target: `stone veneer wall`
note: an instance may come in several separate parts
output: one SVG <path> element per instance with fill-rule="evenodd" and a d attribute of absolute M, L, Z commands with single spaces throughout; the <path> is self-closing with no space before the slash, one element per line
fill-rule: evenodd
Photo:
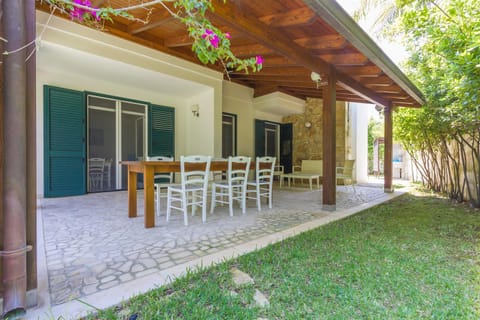
<path fill-rule="evenodd" d="M 308 159 L 323 159 L 323 150 L 322 146 L 323 142 L 323 119 L 322 115 L 323 111 L 323 103 L 321 99 L 306 98 L 305 114 L 296 114 L 287 116 L 283 118 L 283 123 L 293 123 L 293 165 L 301 165 L 301 160 Z M 337 102 L 336 115 L 336 158 L 337 166 L 343 165 L 346 154 L 346 140 L 345 135 L 346 133 L 345 126 L 346 107 L 344 102 Z M 310 128 L 305 128 L 305 122 L 309 122 L 312 124 Z"/>

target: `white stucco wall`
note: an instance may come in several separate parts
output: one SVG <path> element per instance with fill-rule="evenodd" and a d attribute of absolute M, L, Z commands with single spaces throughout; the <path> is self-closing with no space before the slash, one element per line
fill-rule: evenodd
<path fill-rule="evenodd" d="M 223 88 L 223 112 L 225 112 L 237 115 L 237 154 L 239 155 L 254 156 L 254 124 L 255 112 L 253 106 L 253 89 L 243 86 L 228 81 L 224 81 Z"/>
<path fill-rule="evenodd" d="M 37 188 L 39 196 L 43 196 L 44 135 L 43 130 L 43 85 L 50 85 L 82 91 L 90 91 L 120 97 L 144 101 L 175 108 L 175 138 L 176 158 L 184 154 L 208 154 L 214 156 L 221 156 L 221 123 L 223 74 L 209 69 L 118 38 L 53 16 L 47 26 L 48 15 L 37 11 L 37 34 L 41 35 L 37 57 Z M 194 104 L 200 105 L 200 117 L 193 118 L 190 107 Z"/>
<path fill-rule="evenodd" d="M 347 139 L 347 158 L 351 159 L 355 159 L 355 168 L 354 177 L 359 183 L 368 182 L 368 132 L 369 112 L 367 108 L 371 108 L 372 105 L 357 103 L 349 103 L 348 118 L 348 134 L 346 135 Z"/>

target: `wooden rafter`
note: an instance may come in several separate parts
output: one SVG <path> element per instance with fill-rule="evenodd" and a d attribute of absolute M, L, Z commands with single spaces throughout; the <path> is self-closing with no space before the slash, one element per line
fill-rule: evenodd
<path fill-rule="evenodd" d="M 269 15 L 265 16 L 259 18 L 260 21 L 266 25 L 272 27 L 288 27 L 293 26 L 306 25 L 310 24 L 315 20 L 316 16 L 312 11 L 307 8 L 299 8 L 301 9 L 292 10 L 286 13 Z"/>
<path fill-rule="evenodd" d="M 250 17 L 254 15 L 244 9 L 240 11 L 233 2 L 227 2 L 223 5 L 215 6 L 216 10 L 210 15 L 215 15 L 216 18 L 222 20 L 223 23 L 242 30 L 250 37 L 261 44 L 281 54 L 290 59 L 297 61 L 306 68 L 320 74 L 327 74 L 335 70 L 331 65 L 322 59 L 312 56 L 309 51 L 288 38 L 286 35 L 273 29 L 265 28 L 264 24 Z M 354 91 L 362 97 L 374 103 L 386 106 L 390 106 L 390 102 L 380 96 L 373 91 L 342 72 L 338 72 L 338 80 L 344 87 Z M 366 67 L 356 67 L 360 69 Z M 380 69 L 378 73 L 382 73 Z"/>
<path fill-rule="evenodd" d="M 347 42 L 342 36 L 338 35 L 328 35 L 324 36 L 311 38 L 300 38 L 293 40 L 298 44 L 308 49 L 318 49 L 322 50 L 327 49 L 340 49 L 346 46 Z"/>
<path fill-rule="evenodd" d="M 332 22 L 332 13 L 324 8 L 336 7 L 325 0 L 306 0 L 285 2 L 280 0 L 265 0 L 254 5 L 246 0 L 235 0 L 231 1 L 213 0 L 214 12 L 208 12 L 208 17 L 220 30 L 231 33 L 231 48 L 235 55 L 241 58 L 254 57 L 260 54 L 264 59 L 263 71 L 256 73 L 233 72 L 224 78 L 255 88 L 257 95 L 277 85 L 278 90 L 298 97 L 319 96 L 314 82 L 310 79 L 311 71 L 315 72 L 326 78 L 329 72 L 336 72 L 338 84 L 337 89 L 339 99 L 349 98 L 353 101 L 359 101 L 386 104 L 418 106 L 418 95 L 412 94 L 411 84 L 404 85 L 396 70 L 393 77 L 390 69 L 382 70 L 388 63 L 379 63 L 379 54 L 374 56 L 366 54 L 367 50 L 352 39 L 352 31 L 341 32 L 342 26 Z M 138 10 L 134 12 L 137 18 L 148 20 L 145 24 L 138 20 L 133 22 L 121 17 L 113 17 L 113 23 L 107 22 L 104 31 L 151 48 L 200 64 L 200 62 L 190 48 L 194 41 L 188 36 L 186 28 L 160 5 L 154 5 L 151 10 Z M 131 0 L 92 0 L 93 6 L 102 6 L 113 5 L 119 7 L 131 5 Z M 51 8 L 42 1 L 36 3 L 38 9 L 49 12 Z M 226 72 L 220 64 L 208 66 L 221 72 Z M 341 17 L 343 24 L 346 17 Z"/>

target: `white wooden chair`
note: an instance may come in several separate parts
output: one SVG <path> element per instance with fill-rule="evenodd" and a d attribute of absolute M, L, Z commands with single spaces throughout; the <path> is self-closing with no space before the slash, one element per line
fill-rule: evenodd
<path fill-rule="evenodd" d="M 256 177 L 255 181 L 247 181 L 247 199 L 256 199 L 258 211 L 261 211 L 261 198 L 267 198 L 269 208 L 272 208 L 272 195 L 273 177 L 276 158 L 274 157 L 256 157 Z M 268 168 L 260 168 L 266 164 L 267 164 Z M 250 193 L 254 193 L 254 196 L 249 196 Z M 249 189 L 248 188 L 249 186 L 254 187 Z"/>
<path fill-rule="evenodd" d="M 250 166 L 251 158 L 242 156 L 228 157 L 227 181 L 221 182 L 212 182 L 211 214 L 213 212 L 217 203 L 228 204 L 229 208 L 230 216 L 233 216 L 233 204 L 234 200 L 239 201 L 242 209 L 242 213 L 245 214 L 246 208 L 246 192 L 248 176 Z M 239 163 L 241 164 L 241 168 L 235 169 L 233 167 L 234 165 Z"/>
<path fill-rule="evenodd" d="M 276 165 L 274 168 L 274 174 L 273 172 L 274 179 L 276 176 L 280 180 L 282 175 L 284 174 L 284 166 L 282 165 Z"/>
<path fill-rule="evenodd" d="M 160 216 L 161 198 L 167 198 L 167 193 L 162 193 L 163 190 L 167 190 L 169 186 L 173 184 L 173 172 L 168 173 L 156 174 L 154 176 L 155 183 L 154 185 L 155 189 L 155 193 L 156 211 L 157 216 Z M 145 158 L 148 161 L 174 161 L 174 157 L 154 156 Z"/>
<path fill-rule="evenodd" d="M 102 191 L 103 189 L 104 173 L 105 162 L 105 158 L 89 158 L 88 162 L 89 184 L 89 191 L 91 192 L 98 191 Z"/>
<path fill-rule="evenodd" d="M 210 156 L 181 156 L 180 160 L 181 172 L 181 185 L 169 185 L 167 192 L 167 207 L 166 220 L 169 221 L 172 208 L 173 209 L 182 211 L 184 215 L 184 224 L 188 226 L 188 213 L 187 215 L 188 206 L 192 206 L 192 215 L 194 215 L 197 206 L 202 206 L 202 221 L 206 223 L 206 214 L 207 196 L 211 158 Z M 203 169 L 190 171 L 189 165 L 203 165 Z"/>
<path fill-rule="evenodd" d="M 337 185 L 339 180 L 342 180 L 345 186 L 350 185 L 352 186 L 354 193 L 356 193 L 356 191 L 353 181 L 354 183 L 353 174 L 353 169 L 355 161 L 356 160 L 345 160 L 344 166 L 342 167 L 336 167 L 336 177 Z"/>

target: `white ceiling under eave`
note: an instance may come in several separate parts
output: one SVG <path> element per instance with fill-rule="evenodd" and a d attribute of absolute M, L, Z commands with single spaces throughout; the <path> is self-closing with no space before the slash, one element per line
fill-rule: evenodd
<path fill-rule="evenodd" d="M 305 110 L 305 101 L 280 92 L 275 92 L 270 94 L 255 98 L 253 101 L 254 109 L 258 111 L 274 114 L 282 116 L 287 116 L 293 114 L 303 114 Z"/>

